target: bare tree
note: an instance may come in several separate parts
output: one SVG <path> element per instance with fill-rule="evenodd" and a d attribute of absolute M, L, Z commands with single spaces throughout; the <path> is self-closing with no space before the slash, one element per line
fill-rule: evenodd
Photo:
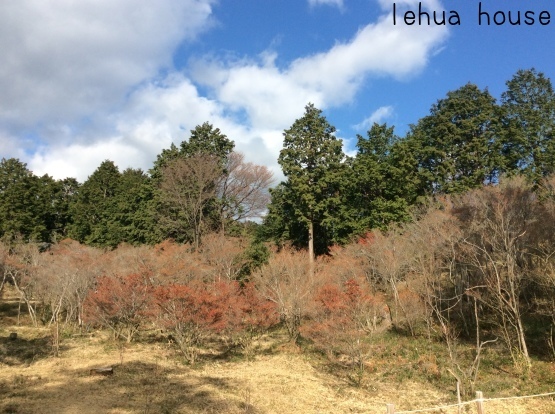
<path fill-rule="evenodd" d="M 4 280 L 9 280 L 20 295 L 20 299 L 18 311 L 18 324 L 21 310 L 21 306 L 24 302 L 26 306 L 33 325 L 37 326 L 37 303 L 34 299 L 37 279 L 36 272 L 39 254 L 39 250 L 36 244 L 17 242 L 9 251 L 5 259 L 4 268 Z"/>
<path fill-rule="evenodd" d="M 102 272 L 102 264 L 107 258 L 102 256 L 102 251 L 82 245 L 75 241 L 67 239 L 51 247 L 49 254 L 43 254 L 39 256 L 38 261 L 36 289 L 36 296 L 43 305 L 43 322 L 50 324 L 58 321 L 65 315 L 65 324 L 72 323 L 82 326 L 83 322 L 83 304 L 88 291 L 93 285 L 95 280 Z"/>
<path fill-rule="evenodd" d="M 498 187 L 492 187 L 469 193 L 463 197 L 453 211 L 461 220 L 465 238 L 461 248 L 461 263 L 466 263 L 468 270 L 473 276 L 472 295 L 494 313 L 503 337 L 516 365 L 524 362 L 526 370 L 532 366 L 528 349 L 523 318 L 523 295 L 531 279 L 529 275 L 533 264 L 529 246 L 536 243 L 529 238 L 532 229 L 537 223 L 537 198 L 529 186 L 521 180 L 512 180 Z"/>
<path fill-rule="evenodd" d="M 365 257 L 368 268 L 367 273 L 372 284 L 377 288 L 387 292 L 392 299 L 390 307 L 392 323 L 398 327 L 404 326 L 410 331 L 411 335 L 415 334 L 415 323 L 420 316 L 420 312 L 415 312 L 414 307 L 418 305 L 418 297 L 410 291 L 406 277 L 412 259 L 407 244 L 406 238 L 402 232 L 393 229 L 387 233 L 376 230 L 369 241 L 360 245 L 360 250 Z"/>
<path fill-rule="evenodd" d="M 296 342 L 300 333 L 299 329 L 303 318 L 312 302 L 312 298 L 317 287 L 317 280 L 311 274 L 305 252 L 299 252 L 285 249 L 270 258 L 269 262 L 253 275 L 252 279 L 264 297 L 277 305 L 281 320 L 286 327 L 291 340 Z"/>
<path fill-rule="evenodd" d="M 239 238 L 229 238 L 219 234 L 210 234 L 205 237 L 200 254 L 205 263 L 213 270 L 211 272 L 213 281 L 229 280 L 233 280 L 237 278 L 245 262 L 245 258 L 243 253 L 245 248 L 246 241 Z"/>
<path fill-rule="evenodd" d="M 209 204 L 214 201 L 216 194 L 216 184 L 222 173 L 218 157 L 206 154 L 198 154 L 185 158 L 178 158 L 172 161 L 163 169 L 160 187 L 161 192 L 162 212 L 160 223 L 167 231 L 169 235 L 179 238 L 188 233 L 196 249 L 199 247 L 202 235 L 205 229 L 205 214 Z"/>
<path fill-rule="evenodd" d="M 265 210 L 270 200 L 269 188 L 273 182 L 273 174 L 267 167 L 244 161 L 244 154 L 237 152 L 233 152 L 228 156 L 225 171 L 218 185 L 218 194 L 220 198 L 220 211 L 222 230 L 223 231 L 226 223 L 232 220 L 239 221 L 246 219 L 259 217 Z"/>

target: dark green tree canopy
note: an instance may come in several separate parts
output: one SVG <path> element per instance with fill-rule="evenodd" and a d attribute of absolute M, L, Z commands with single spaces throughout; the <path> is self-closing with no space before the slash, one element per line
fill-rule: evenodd
<path fill-rule="evenodd" d="M 55 203 L 56 181 L 47 175 L 38 178 L 28 169 L 26 164 L 14 158 L 0 160 L 0 237 L 10 242 L 16 238 L 21 237 L 27 241 L 38 241 L 47 242 L 51 240 L 56 225 L 55 221 L 56 207 Z"/>
<path fill-rule="evenodd" d="M 338 196 L 340 176 L 342 169 L 342 163 L 345 157 L 342 150 L 342 143 L 334 136 L 335 128 L 328 123 L 321 110 L 315 108 L 313 104 L 308 104 L 305 108 L 305 115 L 293 123 L 292 127 L 284 131 L 284 144 L 279 156 L 278 161 L 289 184 L 292 196 L 296 198 L 295 211 L 297 218 L 306 222 L 326 219 L 331 206 L 340 202 Z"/>
<path fill-rule="evenodd" d="M 404 171 L 404 166 L 399 161 L 400 154 L 396 145 L 400 140 L 394 133 L 394 128 L 375 123 L 367 133 L 367 138 L 357 135 L 357 142 L 358 153 L 352 162 L 352 178 L 346 181 L 346 185 L 351 186 L 349 204 L 360 232 L 370 228 L 384 228 L 390 223 L 408 220 L 408 204 L 406 194 L 410 171 Z"/>
<path fill-rule="evenodd" d="M 172 143 L 169 149 L 163 149 L 154 163 L 153 167 L 149 172 L 155 183 L 159 183 L 162 169 L 172 161 L 179 157 L 184 158 L 195 156 L 204 155 L 215 156 L 219 159 L 223 169 L 229 155 L 234 149 L 234 142 L 221 132 L 219 128 L 214 128 L 212 124 L 206 122 L 191 130 L 189 139 L 182 141 L 179 147 Z"/>
<path fill-rule="evenodd" d="M 81 186 L 75 203 L 72 205 L 73 223 L 70 229 L 70 237 L 90 245 L 102 247 L 110 246 L 115 248 L 122 240 L 121 226 L 118 220 L 119 213 L 117 199 L 121 175 L 116 165 L 111 160 L 105 160 Z"/>
<path fill-rule="evenodd" d="M 498 131 L 498 108 L 494 99 L 487 90 L 482 91 L 476 85 L 468 84 L 455 91 L 449 92 L 446 98 L 440 100 L 431 108 L 430 115 L 423 118 L 412 128 L 409 138 L 417 143 L 417 155 L 421 171 L 427 182 L 427 192 L 432 193 L 458 193 L 478 187 L 495 178 L 499 163 L 496 135 Z"/>
<path fill-rule="evenodd" d="M 345 158 L 342 148 L 342 142 L 334 136 L 335 129 L 313 104 L 307 104 L 303 118 L 296 120 L 290 128 L 284 131 L 284 143 L 278 159 L 287 181 L 280 186 L 281 190 L 272 193 L 273 203 L 280 203 L 269 211 L 283 215 L 273 223 L 275 227 L 288 231 L 290 237 L 293 230 L 300 227 L 304 228 L 305 237 L 299 236 L 298 239 L 308 239 L 310 251 L 312 240 L 316 246 L 324 246 L 323 251 L 340 232 L 343 195 L 341 182 L 346 177 L 343 173 L 345 169 L 343 162 Z"/>
<path fill-rule="evenodd" d="M 192 130 L 189 139 L 181 143 L 179 147 L 173 144 L 169 149 L 164 149 L 155 162 L 150 172 L 152 178 L 153 192 L 153 200 L 150 204 L 150 212 L 155 221 L 166 224 L 156 227 L 158 241 L 169 237 L 182 242 L 188 241 L 193 242 L 198 246 L 202 232 L 215 229 L 221 224 L 220 205 L 226 201 L 218 199 L 216 189 L 218 180 L 226 174 L 226 165 L 229 157 L 234 147 L 234 142 L 210 123 L 206 122 Z M 191 202 L 195 195 L 202 196 L 202 207 Z M 187 202 L 180 205 L 176 196 L 180 194 L 186 198 Z M 206 176 L 210 177 L 210 183 L 206 181 Z"/>
<path fill-rule="evenodd" d="M 181 143 L 180 150 L 181 154 L 188 156 L 198 155 L 200 154 L 217 156 L 223 163 L 234 149 L 234 142 L 228 139 L 228 137 L 221 132 L 219 128 L 214 128 L 212 124 L 206 122 L 190 131 L 191 135 L 188 141 L 184 141 Z"/>
<path fill-rule="evenodd" d="M 535 183 L 547 175 L 555 172 L 555 145 L 554 140 L 555 118 L 555 94 L 550 80 L 542 73 L 530 68 L 530 70 L 519 70 L 512 79 L 507 82 L 507 91 L 503 93 L 501 100 L 503 112 L 502 151 L 505 162 L 504 169 L 509 174 L 522 173 Z"/>

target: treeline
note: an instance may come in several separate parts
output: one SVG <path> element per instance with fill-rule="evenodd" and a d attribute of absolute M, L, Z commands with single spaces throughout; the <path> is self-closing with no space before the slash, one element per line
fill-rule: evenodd
<path fill-rule="evenodd" d="M 550 79 L 533 69 L 518 71 L 508 83 L 499 103 L 487 92 L 470 83 L 452 92 L 432 106 L 429 114 L 412 126 L 405 137 L 397 137 L 392 126 L 374 124 L 365 137 L 359 135 L 355 157 L 344 156 L 341 143 L 335 136 L 335 129 L 314 105 L 307 105 L 305 114 L 284 132 L 284 146 L 278 159 L 287 180 L 272 189 L 272 200 L 265 222 L 267 235 L 280 243 L 292 241 L 296 246 L 310 246 L 313 241 L 316 254 L 326 254 L 332 245 L 344 243 L 369 229 L 386 229 L 391 224 L 411 221 L 414 208 L 439 195 L 458 194 L 487 185 L 497 184 L 502 176 L 523 176 L 537 188 L 542 179 L 555 172 L 555 96 Z"/>
<path fill-rule="evenodd" d="M 0 164 L 0 238 L 6 242 L 55 242 L 68 237 L 90 246 L 114 248 L 122 243 L 137 245 L 158 243 L 167 239 L 192 243 L 198 247 L 202 236 L 213 231 L 242 232 L 243 221 L 257 217 L 264 211 L 269 200 L 268 188 L 272 183 L 272 173 L 265 167 L 246 162 L 243 155 L 233 151 L 234 143 L 208 122 L 191 130 L 191 136 L 178 147 L 173 145 L 159 154 L 148 174 L 139 169 L 129 168 L 121 172 L 112 161 L 106 160 L 81 184 L 72 178 L 56 180 L 47 175 L 38 178 L 18 159 L 3 159 Z"/>
<path fill-rule="evenodd" d="M 346 243 L 370 229 L 385 229 L 393 223 L 410 222 L 414 208 L 441 194 L 459 194 L 485 185 L 498 183 L 500 177 L 522 175 L 537 186 L 542 179 L 555 171 L 555 147 L 553 138 L 555 119 L 555 96 L 550 79 L 533 69 L 518 71 L 508 83 L 499 103 L 487 92 L 470 83 L 452 92 L 432 106 L 430 114 L 411 126 L 405 137 L 398 137 L 391 126 L 374 124 L 365 137 L 357 135 L 357 154 L 353 157 L 346 156 L 334 128 L 316 107 L 309 103 L 304 115 L 284 132 L 284 145 L 278 160 L 286 179 L 268 192 L 273 176 L 267 168 L 245 162 L 242 155 L 233 151 L 234 143 L 218 129 L 207 123 L 196 127 L 187 140 L 162 151 L 148 172 L 130 168 L 120 172 L 112 161 L 104 161 L 82 185 L 74 179 L 55 180 L 48 176 L 37 177 L 17 159 L 3 159 L 0 163 L 0 237 L 6 241 L 19 238 L 26 241 L 51 242 L 69 237 L 91 246 L 113 248 L 121 243 L 153 245 L 167 239 L 191 243 L 198 248 L 204 234 L 215 232 L 236 234 L 246 221 L 267 213 L 257 236 L 259 240 L 273 240 L 279 245 L 290 243 L 298 247 L 308 247 L 317 255 L 328 253 L 331 245 Z"/>
<path fill-rule="evenodd" d="M 133 341 L 152 326 L 169 333 L 187 360 L 193 363 L 208 339 L 248 352 L 254 339 L 279 323 L 293 340 L 319 349 L 331 358 L 346 354 L 356 373 L 365 371 L 365 358 L 371 351 L 371 337 L 386 330 L 444 342 L 447 358 L 437 372 L 455 376 L 467 392 L 474 390 L 485 349 L 495 346 L 512 364 L 515 372 L 529 373 L 535 357 L 555 357 L 555 212 L 554 151 L 555 97 L 550 80 L 533 69 L 516 73 L 499 102 L 471 83 L 447 95 L 401 139 L 390 126 L 374 124 L 366 137 L 359 137 L 356 157 L 346 157 L 333 127 L 312 104 L 284 133 L 284 146 L 279 158 L 286 180 L 267 192 L 272 177 L 265 168 L 246 163 L 224 134 L 207 123 L 194 129 L 188 141 L 161 152 L 148 174 L 137 170 L 120 171 L 106 160 L 82 185 L 71 179 L 58 181 L 33 175 L 17 160 L 3 160 L 0 169 L 2 189 L 0 263 L 3 284 L 13 284 L 34 323 L 58 323 L 81 327 L 102 326 L 112 330 L 115 337 Z M 260 214 L 269 208 L 256 240 L 274 240 L 278 245 L 270 255 L 265 244 L 252 242 L 252 234 L 245 235 L 243 220 Z M 16 242 L 57 240 L 68 236 L 82 243 L 68 240 L 53 244 L 47 254 L 39 253 L 40 244 Z"/>

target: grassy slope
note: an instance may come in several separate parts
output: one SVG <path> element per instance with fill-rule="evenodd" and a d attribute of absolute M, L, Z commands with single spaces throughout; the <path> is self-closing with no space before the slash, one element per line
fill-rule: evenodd
<path fill-rule="evenodd" d="M 278 333 L 261 341 L 258 354 L 250 362 L 239 356 L 222 359 L 207 355 L 201 364 L 193 368 L 184 365 L 172 347 L 165 342 L 153 341 L 121 346 L 110 340 L 107 333 L 100 332 L 90 337 L 64 337 L 62 341 L 60 358 L 51 356 L 50 330 L 17 326 L 13 309 L 4 299 L 0 315 L 0 413 L 58 413 L 62 414 L 121 413 L 386 413 L 385 403 L 393 402 L 398 410 L 408 410 L 456 402 L 453 383 L 440 367 L 444 364 L 434 350 L 418 351 L 417 346 L 426 348 L 426 342 L 417 343 L 397 340 L 391 335 L 379 338 L 371 348 L 375 351 L 368 356 L 367 372 L 361 387 L 353 387 L 346 378 L 346 372 L 339 362 L 333 366 L 313 352 L 301 352 L 297 347 L 286 343 Z M 492 370 L 482 382 L 496 381 L 497 393 L 485 391 L 486 396 L 523 394 L 534 390 L 555 389 L 552 365 L 544 364 L 542 377 L 519 380 Z M 487 403 L 486 413 L 555 413 L 555 402 L 545 399 Z M 114 375 L 109 377 L 90 376 L 90 368 L 114 365 Z M 18 340 L 8 340 L 9 332 L 18 332 Z M 442 412 L 457 413 L 456 408 Z"/>

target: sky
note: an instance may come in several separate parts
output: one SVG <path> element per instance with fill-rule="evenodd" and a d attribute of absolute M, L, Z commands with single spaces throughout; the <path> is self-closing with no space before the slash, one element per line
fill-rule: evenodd
<path fill-rule="evenodd" d="M 162 149 L 186 140 L 194 127 L 208 121 L 235 142 L 236 150 L 245 153 L 246 160 L 272 168 L 278 181 L 282 178 L 277 160 L 283 141 L 283 131 L 304 114 L 305 105 L 312 101 L 337 129 L 336 135 L 343 140 L 346 153 L 354 155 L 357 134 L 365 135 L 373 122 L 388 122 L 401 137 L 442 97 L 469 82 L 487 89 L 498 100 L 506 87 L 505 83 L 520 69 L 534 68 L 555 80 L 555 2 L 551 0 L 425 0 L 177 0 L 21 0 L 0 2 L 0 158 L 18 157 L 37 175 L 47 174 L 57 179 L 75 177 L 82 183 L 106 158 L 115 162 L 121 170 L 130 167 L 148 170 Z M 433 18 L 407 25 L 405 12 L 418 14 L 419 6 Z M 438 25 L 433 22 L 434 10 L 438 21 L 458 15 L 460 25 Z M 514 23 L 521 12 L 521 25 L 496 24 L 492 18 L 508 20 L 509 10 Z M 539 17 L 542 11 L 550 13 L 550 24 L 540 24 Z M 479 7 L 490 16 L 490 26 L 485 15 L 478 19 Z M 535 24 L 524 24 L 526 11 Z M 397 15 L 393 23 L 393 4 Z"/>

